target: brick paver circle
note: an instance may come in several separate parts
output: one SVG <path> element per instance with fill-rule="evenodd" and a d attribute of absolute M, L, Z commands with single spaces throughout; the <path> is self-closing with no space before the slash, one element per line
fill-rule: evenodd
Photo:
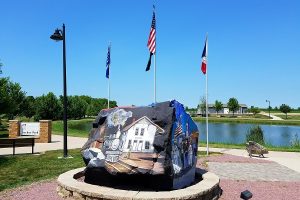
<path fill-rule="evenodd" d="M 297 172 L 279 164 L 274 162 L 266 163 L 235 163 L 229 162 L 231 163 L 208 162 L 209 169 L 216 174 L 222 179 L 238 180 L 257 181 L 300 181 L 300 173 Z"/>

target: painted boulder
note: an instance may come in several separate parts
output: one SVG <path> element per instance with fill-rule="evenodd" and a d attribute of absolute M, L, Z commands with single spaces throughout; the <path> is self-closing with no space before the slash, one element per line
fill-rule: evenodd
<path fill-rule="evenodd" d="M 190 185 L 195 179 L 195 168 L 197 161 L 197 152 L 199 132 L 197 127 L 189 115 L 185 111 L 183 105 L 174 100 L 172 101 L 164 102 L 149 106 L 141 107 L 119 107 L 110 109 L 102 110 L 97 117 L 94 123 L 87 142 L 82 149 L 83 158 L 86 164 L 85 177 L 85 182 L 103 185 L 122 185 L 134 184 L 138 187 L 144 187 L 162 190 L 178 189 Z"/>

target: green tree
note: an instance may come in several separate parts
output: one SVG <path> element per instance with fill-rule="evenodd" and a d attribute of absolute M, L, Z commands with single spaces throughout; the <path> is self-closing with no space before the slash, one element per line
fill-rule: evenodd
<path fill-rule="evenodd" d="M 229 109 L 229 111 L 232 111 L 234 117 L 234 114 L 240 107 L 237 99 L 235 98 L 230 98 L 227 105 Z"/>
<path fill-rule="evenodd" d="M 286 105 L 287 104 L 282 104 L 279 109 L 281 112 L 286 114 L 286 120 L 287 118 L 287 113 L 291 112 L 291 110 L 290 106 Z"/>
<path fill-rule="evenodd" d="M 2 67 L 3 65 L 0 61 L 0 74 L 4 73 L 2 71 Z"/>
<path fill-rule="evenodd" d="M 36 112 L 35 102 L 35 98 L 32 96 L 27 96 L 24 101 L 22 107 L 22 115 L 26 116 L 26 117 L 30 118 L 34 116 Z"/>
<path fill-rule="evenodd" d="M 99 112 L 103 109 L 107 109 L 108 105 L 107 104 L 107 99 L 105 98 L 92 98 L 91 97 L 90 102 L 87 102 L 88 104 L 86 111 L 86 115 L 89 116 L 94 116 L 98 115 Z M 117 102 L 115 101 L 110 101 L 110 108 L 118 107 L 117 106 Z"/>
<path fill-rule="evenodd" d="M 260 126 L 254 126 L 253 128 L 252 126 L 246 135 L 246 139 L 247 141 L 245 142 L 252 141 L 256 142 L 262 145 L 266 144 L 265 143 L 264 140 L 264 136 L 263 131 Z"/>
<path fill-rule="evenodd" d="M 216 100 L 215 103 L 214 107 L 218 115 L 218 112 L 222 110 L 223 109 L 223 105 L 220 101 Z"/>
<path fill-rule="evenodd" d="M 198 106 L 199 110 L 200 109 L 202 116 L 206 115 L 206 99 L 203 95 L 200 100 L 200 104 Z"/>
<path fill-rule="evenodd" d="M 78 96 L 89 104 L 91 103 L 92 99 L 92 97 L 85 95 L 80 95 L 82 96 Z"/>
<path fill-rule="evenodd" d="M 78 96 L 69 96 L 68 99 L 68 104 L 69 102 L 67 109 L 68 114 L 68 118 L 79 119 L 84 118 L 85 116 L 88 105 L 88 104 L 85 100 Z"/>
<path fill-rule="evenodd" d="M 16 116 L 16 115 L 20 115 L 21 113 L 22 108 L 21 107 L 25 98 L 25 92 L 21 90 L 21 87 L 19 83 L 15 83 L 9 80 L 9 78 L 0 78 L 0 114 L 6 114 L 10 120 Z"/>
<path fill-rule="evenodd" d="M 47 95 L 43 95 L 39 97 L 36 98 L 35 104 L 36 108 L 36 112 L 35 119 L 38 120 L 43 119 L 47 119 L 54 120 L 61 119 L 62 115 L 62 107 L 61 103 L 55 95 L 51 92 L 50 91 Z"/>
<path fill-rule="evenodd" d="M 258 107 L 251 106 L 251 109 L 250 107 L 249 111 L 251 114 L 252 112 L 255 117 L 257 113 L 258 114 L 260 111 Z"/>

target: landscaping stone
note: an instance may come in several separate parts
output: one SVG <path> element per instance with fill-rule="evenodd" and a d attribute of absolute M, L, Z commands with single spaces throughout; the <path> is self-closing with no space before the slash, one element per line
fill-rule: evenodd
<path fill-rule="evenodd" d="M 81 200 L 85 198 L 85 199 L 118 200 L 170 200 L 168 199 L 181 200 L 185 199 L 196 200 L 202 199 L 206 200 L 215 198 L 217 199 L 220 194 L 219 180 L 218 176 L 206 171 L 202 170 L 197 170 L 196 172 L 198 176 L 202 176 L 203 180 L 191 186 L 181 189 L 177 190 L 156 192 L 157 191 L 138 191 L 127 189 L 118 189 L 100 186 L 88 184 L 88 183 L 81 182 L 73 178 L 74 176 L 79 178 L 78 174 L 82 174 L 81 171 L 83 168 L 73 170 L 69 171 L 59 176 L 58 181 L 59 185 L 58 189 L 60 189 L 59 193 L 67 194 L 65 192 L 65 190 L 69 190 L 72 198 Z M 67 198 L 66 194 L 64 197 Z"/>

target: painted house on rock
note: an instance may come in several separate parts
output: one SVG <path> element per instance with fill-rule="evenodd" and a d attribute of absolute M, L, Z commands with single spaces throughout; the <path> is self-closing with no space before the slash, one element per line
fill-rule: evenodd
<path fill-rule="evenodd" d="M 126 138 L 123 144 L 123 152 L 143 152 L 148 153 L 146 152 L 152 153 L 154 150 L 153 144 L 154 138 L 156 133 L 161 134 L 165 132 L 164 130 L 149 119 L 148 117 L 144 116 L 137 120 L 132 123 L 123 129 L 122 131 Z"/>

